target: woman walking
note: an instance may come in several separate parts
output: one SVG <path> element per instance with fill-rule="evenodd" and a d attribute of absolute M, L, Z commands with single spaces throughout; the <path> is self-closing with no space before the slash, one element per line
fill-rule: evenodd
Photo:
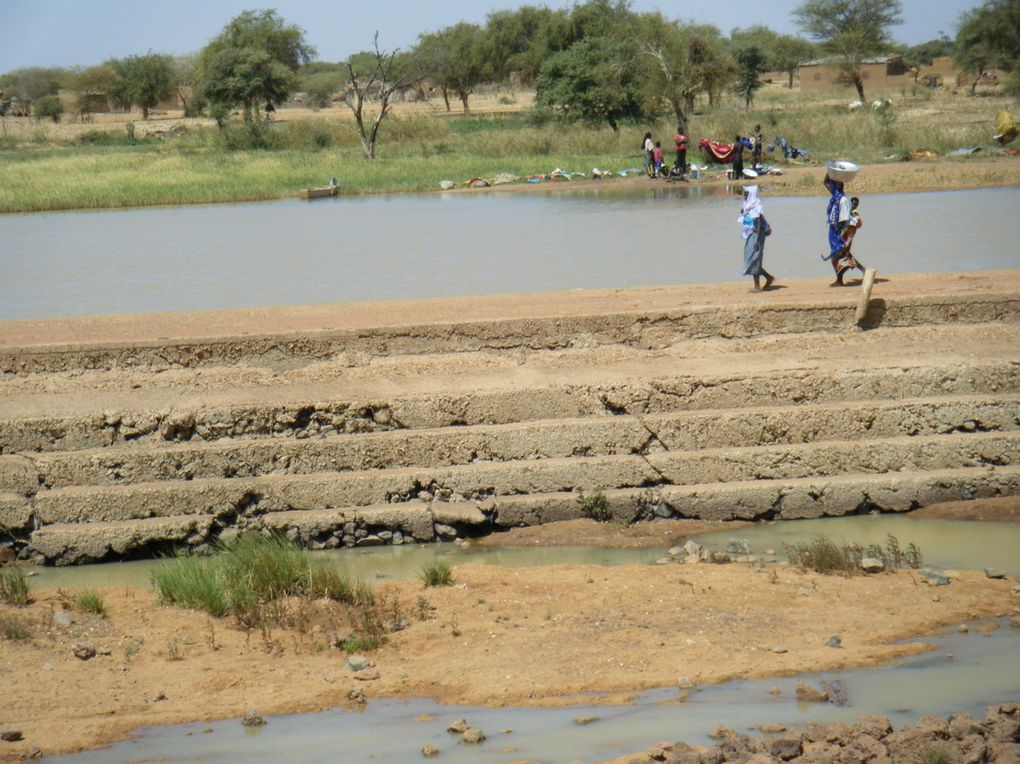
<path fill-rule="evenodd" d="M 764 216 L 761 202 L 758 196 L 758 185 L 752 185 L 743 188 L 744 200 L 741 215 L 739 221 L 742 226 L 742 233 L 744 241 L 744 275 L 753 276 L 755 292 L 769 289 L 776 279 L 763 268 L 763 257 L 765 238 L 771 234 L 771 229 Z M 760 282 L 761 276 L 765 278 L 764 288 Z"/>

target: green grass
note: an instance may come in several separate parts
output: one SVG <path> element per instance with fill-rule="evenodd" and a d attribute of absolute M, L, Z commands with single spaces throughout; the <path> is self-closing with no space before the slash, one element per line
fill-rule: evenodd
<path fill-rule="evenodd" d="M 425 587 L 448 586 L 453 584 L 452 570 L 450 566 L 446 561 L 441 560 L 437 560 L 428 563 L 423 566 L 420 576 L 425 586 Z"/>
<path fill-rule="evenodd" d="M 218 616 L 231 614 L 248 623 L 261 623 L 267 619 L 267 605 L 285 597 L 323 598 L 352 605 L 370 606 L 374 601 L 372 590 L 360 582 L 352 580 L 334 566 L 313 559 L 310 554 L 282 538 L 249 535 L 221 548 L 211 557 L 198 557 L 182 554 L 166 560 L 153 574 L 152 578 L 159 600 L 163 604 L 194 608 Z"/>
<path fill-rule="evenodd" d="M 582 512 L 585 517 L 601 522 L 607 522 L 613 519 L 612 511 L 608 501 L 604 494 L 604 490 L 602 486 L 597 486 L 591 493 L 587 494 L 580 492 L 577 499 Z"/>
<path fill-rule="evenodd" d="M 73 604 L 75 608 L 80 611 L 94 614 L 104 618 L 108 618 L 108 615 L 103 598 L 96 590 L 88 589 L 78 594 L 74 599 Z"/>
<path fill-rule="evenodd" d="M 30 584 L 23 570 L 17 567 L 0 569 L 0 603 L 18 606 L 28 605 L 31 601 Z"/>
<path fill-rule="evenodd" d="M 802 570 L 809 570 L 827 575 L 842 575 L 846 576 L 862 574 L 861 562 L 864 557 L 872 557 L 881 560 L 887 570 L 903 567 L 919 568 L 923 561 L 921 550 L 911 542 L 906 551 L 900 550 L 898 538 L 888 533 L 885 549 L 876 545 L 865 547 L 852 543 L 839 547 L 827 537 L 820 535 L 810 542 L 802 544 L 783 545 L 791 563 Z"/>

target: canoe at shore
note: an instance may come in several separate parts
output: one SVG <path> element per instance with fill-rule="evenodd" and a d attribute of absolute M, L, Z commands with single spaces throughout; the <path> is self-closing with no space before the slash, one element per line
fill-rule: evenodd
<path fill-rule="evenodd" d="M 328 185 L 321 187 L 316 187 L 308 188 L 305 193 L 305 199 L 311 199 L 336 196 L 339 190 L 339 186 L 333 185 Z"/>

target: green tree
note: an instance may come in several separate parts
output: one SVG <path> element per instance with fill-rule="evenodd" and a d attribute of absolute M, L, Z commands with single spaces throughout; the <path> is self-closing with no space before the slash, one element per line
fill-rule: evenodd
<path fill-rule="evenodd" d="M 567 118 L 594 121 L 605 121 L 616 131 L 621 119 L 640 118 L 645 114 L 642 105 L 640 67 L 633 65 L 639 54 L 633 42 L 604 37 L 580 39 L 568 49 L 555 54 L 543 64 L 536 82 L 536 100 L 541 104 L 558 109 Z"/>
<path fill-rule="evenodd" d="M 436 32 L 422 35 L 416 48 L 418 62 L 425 74 L 441 88 L 447 110 L 450 110 L 449 93 L 455 93 L 461 101 L 465 115 L 469 112 L 469 97 L 481 81 L 485 67 L 483 33 L 478 25 L 462 22 Z"/>
<path fill-rule="evenodd" d="M 50 118 L 55 123 L 60 122 L 60 117 L 64 112 L 64 107 L 59 97 L 55 95 L 46 95 L 35 101 L 34 108 L 34 114 L 37 120 Z"/>
<path fill-rule="evenodd" d="M 904 60 L 909 64 L 915 66 L 930 66 L 935 58 L 953 56 L 955 51 L 953 40 L 941 32 L 940 37 L 920 44 L 908 47 L 903 53 Z"/>
<path fill-rule="evenodd" d="M 639 27 L 640 50 L 646 64 L 645 80 L 646 88 L 657 98 L 665 100 L 673 111 L 678 124 L 686 133 L 688 120 L 698 96 L 709 95 L 712 99 L 734 76 L 734 63 L 724 47 L 718 28 L 707 25 L 684 25 L 677 21 L 664 19 L 659 12 L 641 15 Z"/>
<path fill-rule="evenodd" d="M 244 11 L 229 22 L 219 35 L 200 52 L 198 63 L 200 91 L 220 111 L 238 106 L 243 107 L 246 122 L 259 117 L 264 106 L 282 104 L 297 85 L 297 73 L 301 64 L 310 61 L 316 50 L 304 40 L 304 32 L 300 27 L 289 25 L 274 10 Z"/>
<path fill-rule="evenodd" d="M 73 75 L 68 70 L 57 67 L 27 67 L 10 71 L 0 78 L 0 91 L 4 92 L 7 97 L 15 97 L 27 104 L 32 104 L 37 100 L 48 95 L 57 95 L 60 88 L 73 79 Z"/>
<path fill-rule="evenodd" d="M 745 107 L 749 108 L 753 101 L 755 93 L 762 87 L 761 74 L 766 71 L 767 59 L 765 51 L 757 44 L 752 43 L 737 48 L 733 53 L 738 69 L 738 75 L 735 87 L 735 92 L 744 99 Z"/>
<path fill-rule="evenodd" d="M 201 96 L 198 92 L 199 74 L 198 53 L 176 56 L 172 62 L 172 87 L 182 106 L 185 116 L 194 116 L 201 111 Z"/>
<path fill-rule="evenodd" d="M 520 82 L 529 84 L 535 81 L 542 64 L 547 57 L 561 48 L 563 35 L 569 22 L 566 12 L 545 7 L 523 6 L 515 10 L 495 11 L 488 15 L 482 42 L 483 56 L 485 63 L 485 76 L 494 81 L 507 82 L 515 75 Z"/>
<path fill-rule="evenodd" d="M 974 93 L 978 79 L 983 71 L 992 68 L 999 68 L 1015 74 L 1006 87 L 1020 86 L 1020 69 L 1020 0 L 987 0 L 983 4 L 965 13 L 961 18 L 956 40 L 956 62 L 961 69 L 973 76 L 971 92 Z"/>
<path fill-rule="evenodd" d="M 793 10 L 793 14 L 799 26 L 812 37 L 821 42 L 824 49 L 833 56 L 833 63 L 838 68 L 842 81 L 855 87 L 861 101 L 866 101 L 861 70 L 863 61 L 868 57 L 888 50 L 890 46 L 889 30 L 891 26 L 902 23 L 900 0 L 807 0 Z"/>
<path fill-rule="evenodd" d="M 768 52 L 769 58 L 769 69 L 773 71 L 781 71 L 786 73 L 788 77 L 788 88 L 792 89 L 795 76 L 801 63 L 815 57 L 817 49 L 815 45 L 809 41 L 793 35 L 778 35 L 772 44 Z"/>
<path fill-rule="evenodd" d="M 117 74 L 117 97 L 122 104 L 141 108 L 143 119 L 148 119 L 150 109 L 169 97 L 173 91 L 174 73 L 172 60 L 169 56 L 151 53 L 131 56 L 124 59 L 111 61 L 110 64 Z"/>

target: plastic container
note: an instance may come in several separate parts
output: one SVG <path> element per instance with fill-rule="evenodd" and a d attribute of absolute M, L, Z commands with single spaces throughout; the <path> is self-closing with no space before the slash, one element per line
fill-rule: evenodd
<path fill-rule="evenodd" d="M 844 160 L 834 160 L 827 163 L 827 173 L 829 178 L 839 182 L 846 183 L 854 179 L 860 168 L 857 164 Z"/>

